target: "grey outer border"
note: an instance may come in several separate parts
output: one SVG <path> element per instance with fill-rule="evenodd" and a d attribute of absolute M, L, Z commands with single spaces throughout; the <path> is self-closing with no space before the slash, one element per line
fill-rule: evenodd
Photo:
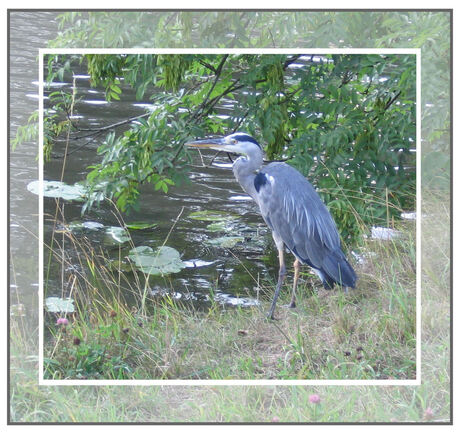
<path fill-rule="evenodd" d="M 9 342 L 10 338 L 10 324 L 9 311 L 11 302 L 9 289 L 10 279 L 10 198 L 9 194 L 10 190 L 10 82 L 10 13 L 15 12 L 71 12 L 75 11 L 82 12 L 134 12 L 180 12 L 184 11 L 191 12 L 234 12 L 243 11 L 242 9 L 112 9 L 37 9 L 7 9 L 7 147 L 7 252 L 8 256 L 6 277 L 8 290 L 7 297 L 7 365 L 7 425 L 152 425 L 274 425 L 269 422 L 252 422 L 248 423 L 234 422 L 223 423 L 213 422 L 107 422 L 92 423 L 88 422 L 11 422 L 10 393 L 11 388 L 9 372 L 10 352 Z M 423 425 L 453 425 L 453 313 L 453 197 L 453 9 L 386 9 L 382 8 L 368 9 L 352 8 L 348 9 L 244 9 L 244 11 L 253 12 L 359 12 L 448 12 L 450 16 L 450 149 L 450 257 L 450 422 L 435 422 L 431 423 L 417 422 L 363 422 L 359 423 L 347 422 L 280 422 L 279 425 Z"/>

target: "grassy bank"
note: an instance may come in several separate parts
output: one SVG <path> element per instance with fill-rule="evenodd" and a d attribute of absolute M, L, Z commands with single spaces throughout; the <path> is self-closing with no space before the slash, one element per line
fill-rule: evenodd
<path fill-rule="evenodd" d="M 206 313 L 184 312 L 164 298 L 161 306 L 155 301 L 156 310 L 154 315 L 132 312 L 114 297 L 104 305 L 94 302 L 100 308 L 86 311 L 88 322 L 83 315 L 70 318 L 65 333 L 47 318 L 55 338 L 47 342 L 46 355 L 60 362 L 46 375 L 64 379 L 75 367 L 75 362 L 62 349 L 105 347 L 107 367 L 114 366 L 113 357 L 121 354 L 130 370 L 121 370 L 125 375 L 145 377 L 146 372 L 162 375 L 198 373 L 197 366 L 208 369 L 200 374 L 204 377 L 217 370 L 218 361 L 227 374 L 236 373 L 262 377 L 256 368 L 228 362 L 230 354 L 236 355 L 235 360 L 242 360 L 256 349 L 262 356 L 263 371 L 274 375 L 307 373 L 340 374 L 340 366 L 332 370 L 316 355 L 324 348 L 329 351 L 329 359 L 347 360 L 343 365 L 349 374 L 358 372 L 371 378 L 372 371 L 358 370 L 358 346 L 362 347 L 362 360 L 386 360 L 376 372 L 390 377 L 387 367 L 405 367 L 401 360 L 413 360 L 413 347 L 405 336 L 414 326 L 405 320 L 410 298 L 401 298 L 394 283 L 413 279 L 414 236 L 409 236 L 401 244 L 385 243 L 374 249 L 379 256 L 359 269 L 360 280 L 358 289 L 348 294 L 320 291 L 311 293 L 309 276 L 305 275 L 297 310 L 277 309 L 278 322 L 269 323 L 258 309 L 224 311 L 217 305 Z M 450 351 L 449 313 L 450 307 L 449 264 L 448 203 L 442 198 L 430 197 L 430 203 L 425 206 L 422 233 L 422 384 L 418 386 L 386 386 L 346 387 L 334 386 L 296 387 L 228 386 L 161 387 L 109 386 L 101 387 L 39 386 L 37 382 L 38 357 L 36 316 L 11 315 L 10 415 L 13 422 L 309 422 L 450 422 Z M 369 336 L 383 336 L 374 347 L 359 340 L 360 333 Z M 184 343 L 200 342 L 194 351 L 183 352 Z M 78 329 L 83 333 L 80 345 L 75 345 L 73 339 Z M 398 378 L 407 378 L 414 372 L 412 367 L 400 373 Z M 120 370 L 108 369 L 103 371 L 105 377 L 115 376 Z M 103 336 L 100 327 L 120 329 Z M 320 396 L 320 404 L 310 403 L 312 393 Z M 100 369 L 88 370 L 88 377 L 95 378 Z M 211 352 L 225 356 L 218 360 L 208 356 Z M 280 305 L 288 301 L 289 295 L 284 291 Z M 296 353 L 304 347 L 305 359 Z M 144 357 L 155 352 L 157 359 Z M 161 345 L 170 350 L 161 354 Z M 303 336 L 300 344 L 293 338 Z M 276 360 L 283 360 L 278 369 Z M 349 330 L 346 335 L 338 330 Z M 161 333 L 154 328 L 162 326 Z M 290 338 L 283 336 L 278 327 Z M 268 299 L 262 307 L 266 310 Z"/>
<path fill-rule="evenodd" d="M 103 253 L 92 250 L 79 240 L 73 239 L 76 248 L 80 249 L 81 273 L 73 275 L 71 286 L 77 309 L 63 321 L 51 314 L 46 316 L 45 377 L 57 379 L 389 379 L 415 379 L 415 223 L 405 222 L 400 228 L 402 236 L 390 241 L 367 240 L 362 248 L 364 253 L 363 263 L 356 266 L 360 278 L 357 289 L 346 293 L 338 289 L 327 291 L 319 287 L 318 280 L 305 269 L 299 289 L 297 309 L 281 307 L 289 301 L 291 281 L 287 282 L 278 305 L 276 322 L 265 319 L 268 304 L 274 289 L 274 283 L 264 282 L 260 306 L 249 308 L 225 308 L 211 297 L 207 309 L 197 310 L 174 299 L 171 295 L 153 296 L 143 276 L 128 279 L 126 272 L 109 269 Z M 126 285 L 134 296 L 126 303 L 124 294 Z"/>

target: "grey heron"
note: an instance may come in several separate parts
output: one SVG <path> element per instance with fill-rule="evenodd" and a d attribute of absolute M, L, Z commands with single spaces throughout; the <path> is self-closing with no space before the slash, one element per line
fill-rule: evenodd
<path fill-rule="evenodd" d="M 309 181 L 297 170 L 285 163 L 275 161 L 263 167 L 263 150 L 256 140 L 246 133 L 236 132 L 223 138 L 199 140 L 186 143 L 186 146 L 198 148 L 208 148 L 242 155 L 233 163 L 233 172 L 236 179 L 244 190 L 258 205 L 263 219 L 271 230 L 279 254 L 279 271 L 277 285 L 268 316 L 272 320 L 277 300 L 286 274 L 284 254 L 284 245 L 295 256 L 293 290 L 289 307 L 295 307 L 295 297 L 301 264 L 308 264 L 318 276 L 326 289 L 331 289 L 336 284 L 341 286 L 354 288 L 357 278 L 355 272 L 347 260 L 341 248 L 339 234 L 332 216 Z"/>

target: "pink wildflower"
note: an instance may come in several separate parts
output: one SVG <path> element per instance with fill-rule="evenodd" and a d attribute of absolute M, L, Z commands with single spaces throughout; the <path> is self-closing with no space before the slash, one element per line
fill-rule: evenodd
<path fill-rule="evenodd" d="M 313 394 L 309 396 L 309 402 L 313 404 L 319 404 L 321 401 L 320 396 L 317 394 Z"/>
<path fill-rule="evenodd" d="M 56 325 L 64 325 L 62 326 L 68 325 L 69 321 L 65 318 L 61 318 L 63 317 L 57 319 Z"/>
<path fill-rule="evenodd" d="M 276 423 L 280 421 L 279 417 L 278 416 L 274 416 L 271 421 L 272 422 Z"/>
<path fill-rule="evenodd" d="M 425 410 L 424 414 L 424 418 L 425 420 L 429 420 L 433 419 L 434 415 L 434 414 L 433 410 L 429 407 Z"/>

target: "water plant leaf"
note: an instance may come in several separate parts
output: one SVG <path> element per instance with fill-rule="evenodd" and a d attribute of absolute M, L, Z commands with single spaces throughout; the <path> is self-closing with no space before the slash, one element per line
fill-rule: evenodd
<path fill-rule="evenodd" d="M 173 248 L 166 246 L 162 246 L 155 250 L 148 246 L 139 246 L 129 251 L 128 257 L 135 263 L 136 267 L 146 274 L 155 275 L 162 275 L 174 273 L 181 271 L 182 269 L 186 267 L 185 263 L 181 260 L 179 252 Z"/>
<path fill-rule="evenodd" d="M 68 229 L 73 232 L 85 230 L 99 230 L 104 228 L 104 225 L 101 223 L 93 221 L 74 221 L 68 225 Z"/>
<path fill-rule="evenodd" d="M 113 226 L 110 226 L 106 227 L 105 232 L 108 237 L 106 238 L 106 242 L 108 243 L 113 242 L 121 244 L 129 241 L 130 239 L 129 232 L 125 229 L 121 227 Z"/>
<path fill-rule="evenodd" d="M 225 232 L 229 230 L 230 228 L 227 221 L 223 220 L 222 221 L 218 221 L 207 225 L 206 229 L 212 232 Z"/>
<path fill-rule="evenodd" d="M 189 218 L 196 220 L 216 222 L 221 221 L 226 221 L 235 219 L 239 217 L 238 215 L 228 212 L 224 211 L 212 210 L 199 210 L 201 211 L 196 211 L 189 214 Z"/>
<path fill-rule="evenodd" d="M 48 312 L 57 313 L 72 313 L 76 310 L 73 304 L 73 299 L 69 298 L 51 297 L 47 297 L 45 300 L 45 305 Z"/>
<path fill-rule="evenodd" d="M 135 230 L 142 230 L 154 228 L 157 226 L 157 223 L 145 222 L 134 222 L 130 223 L 126 223 L 125 225 L 128 229 Z"/>
<path fill-rule="evenodd" d="M 244 237 L 232 236 L 224 236 L 216 238 L 208 240 L 207 239 L 207 243 L 211 245 L 216 246 L 223 248 L 230 248 L 234 247 L 237 243 L 242 242 L 244 241 Z"/>
<path fill-rule="evenodd" d="M 79 184 L 69 185 L 63 182 L 59 181 L 53 181 L 43 180 L 43 196 L 48 197 L 60 198 L 66 200 L 70 200 L 83 201 L 86 195 L 86 191 L 84 187 Z M 39 180 L 31 181 L 27 186 L 27 190 L 34 194 L 38 195 L 41 194 Z"/>
<path fill-rule="evenodd" d="M 125 228 L 116 226 L 106 226 L 102 223 L 91 221 L 74 221 L 68 225 L 68 229 L 73 232 L 78 232 L 87 230 L 90 231 L 96 231 L 103 230 L 106 236 L 104 240 L 105 244 L 122 244 L 130 240 L 129 232 Z"/>

